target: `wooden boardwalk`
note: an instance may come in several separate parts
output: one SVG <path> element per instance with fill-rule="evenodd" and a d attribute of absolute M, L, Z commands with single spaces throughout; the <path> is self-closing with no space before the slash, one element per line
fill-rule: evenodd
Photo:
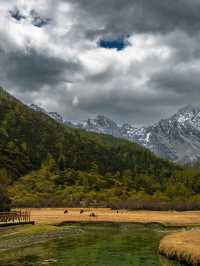
<path fill-rule="evenodd" d="M 34 224 L 34 221 L 31 221 L 31 213 L 32 212 L 24 210 L 26 211 L 20 211 L 4 212 L 0 212 L 0 227 L 10 226 L 12 225 L 29 224 Z"/>

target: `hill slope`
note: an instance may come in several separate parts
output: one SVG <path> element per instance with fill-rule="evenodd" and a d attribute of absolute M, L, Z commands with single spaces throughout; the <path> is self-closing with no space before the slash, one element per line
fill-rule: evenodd
<path fill-rule="evenodd" d="M 47 158 L 50 153 L 57 163 L 62 163 L 64 168 L 71 168 L 76 170 L 89 171 L 93 163 L 97 164 L 101 174 L 108 172 L 114 173 L 118 171 L 120 172 L 129 169 L 136 174 L 143 173 L 158 175 L 163 169 L 168 170 L 175 169 L 174 165 L 166 161 L 159 159 L 150 152 L 137 145 L 122 140 L 118 140 L 110 136 L 100 136 L 79 130 L 69 128 L 58 123 L 42 112 L 36 112 L 31 109 L 1 89 L 0 94 L 0 164 L 1 168 L 5 168 L 13 177 L 17 177 L 27 173 L 32 170 L 40 168 L 42 164 Z"/>

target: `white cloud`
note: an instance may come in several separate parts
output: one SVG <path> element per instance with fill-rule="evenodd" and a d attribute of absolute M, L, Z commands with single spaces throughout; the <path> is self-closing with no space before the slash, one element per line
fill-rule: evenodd
<path fill-rule="evenodd" d="M 163 25 L 159 30 L 154 22 L 143 25 L 148 18 L 139 24 L 140 20 L 133 21 L 133 14 L 137 15 L 136 4 L 131 10 L 129 2 L 118 3 L 119 7 L 110 6 L 113 1 L 108 2 L 108 7 L 102 12 L 100 2 L 104 3 L 104 0 L 91 2 L 85 1 L 85 8 L 80 1 L 48 0 L 13 0 L 9 1 L 3 0 L 0 4 L 0 80 L 3 85 L 26 102 L 34 102 L 52 111 L 58 111 L 65 115 L 67 119 L 79 120 L 98 113 L 103 113 L 120 121 L 127 120 L 138 123 L 151 123 L 160 118 L 162 114 L 166 115 L 180 106 L 183 101 L 183 94 L 188 104 L 200 100 L 195 88 L 193 94 L 189 88 L 183 92 L 181 75 L 190 70 L 191 80 L 200 69 L 199 31 L 195 35 L 191 35 L 184 23 L 172 29 L 170 25 Z M 98 47 L 97 43 L 100 38 L 118 36 L 121 28 L 121 35 L 125 35 L 129 30 L 128 45 L 124 50 L 108 49 Z M 30 15 L 31 10 L 35 10 L 42 17 L 50 19 L 48 24 L 42 27 L 37 27 L 33 25 Z M 18 8 L 27 19 L 18 20 L 10 16 L 9 12 L 14 6 Z M 162 7 L 158 2 L 154 12 L 155 20 L 159 18 L 159 22 L 165 21 L 165 17 L 161 19 L 156 10 Z M 172 69 L 178 76 L 175 89 L 175 82 L 170 82 Z M 119 8 L 125 16 L 116 25 L 116 17 L 120 15 Z M 173 76 L 174 81 L 177 77 Z M 189 81 L 188 85 L 193 83 Z"/>

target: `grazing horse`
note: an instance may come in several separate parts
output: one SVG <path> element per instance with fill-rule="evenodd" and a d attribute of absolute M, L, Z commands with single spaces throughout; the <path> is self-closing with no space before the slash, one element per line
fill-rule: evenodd
<path fill-rule="evenodd" d="M 90 213 L 90 215 L 88 216 L 92 217 L 96 217 L 96 214 L 94 213 Z"/>
<path fill-rule="evenodd" d="M 84 212 L 83 208 L 81 211 L 80 209 L 80 214 L 83 214 Z"/>
<path fill-rule="evenodd" d="M 65 209 L 64 214 L 67 214 L 68 212 L 68 210 L 66 210 Z"/>

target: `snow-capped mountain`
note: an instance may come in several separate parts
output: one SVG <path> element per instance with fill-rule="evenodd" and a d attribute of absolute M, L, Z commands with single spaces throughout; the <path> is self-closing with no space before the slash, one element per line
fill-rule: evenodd
<path fill-rule="evenodd" d="M 37 111 L 44 112 L 60 123 L 64 123 L 69 126 L 76 128 L 80 128 L 85 130 L 102 134 L 108 134 L 115 137 L 128 139 L 130 141 L 135 142 L 145 147 L 161 157 L 178 163 L 191 165 L 200 162 L 200 107 L 188 106 L 181 109 L 171 117 L 160 121 L 154 125 L 147 127 L 138 128 L 127 123 L 121 126 L 120 126 L 113 120 L 102 115 L 98 115 L 96 118 L 92 118 L 80 123 L 74 123 L 70 121 L 65 121 L 58 113 L 52 112 L 48 113 L 43 109 L 35 105 L 31 105 L 31 108 Z"/>
<path fill-rule="evenodd" d="M 164 158 L 171 160 L 178 163 L 185 164 L 194 164 L 200 160 L 200 108 L 191 106 L 186 106 L 180 110 L 174 115 L 168 119 L 162 120 L 156 124 L 152 126 L 136 130 L 133 135 L 131 140 L 139 144 L 144 146 L 149 149 L 157 155 Z"/>
<path fill-rule="evenodd" d="M 148 148 L 156 154 L 164 158 L 174 161 L 178 163 L 187 164 L 194 164 L 200 160 L 200 107 L 186 106 L 180 110 L 174 115 L 168 119 L 162 120 L 153 126 L 145 128 L 143 135 L 141 138 L 147 140 L 144 146 Z M 142 144 L 135 136 L 132 140 Z"/>
<path fill-rule="evenodd" d="M 108 134 L 117 137 L 121 137 L 120 127 L 112 120 L 102 115 L 98 115 L 96 118 L 92 119 L 87 119 L 89 120 L 82 122 L 84 123 L 79 123 L 79 124 L 75 126 L 84 129 L 88 131 L 104 134 Z"/>
<path fill-rule="evenodd" d="M 156 124 L 148 127 L 137 128 L 129 124 L 125 124 L 120 127 L 115 122 L 109 119 L 99 115 L 96 119 L 89 119 L 85 122 L 79 125 L 78 127 L 83 128 L 89 131 L 93 131 L 99 133 L 110 134 L 116 137 L 124 138 L 137 143 L 149 149 L 157 155 L 164 158 L 178 163 L 185 164 L 193 164 L 200 161 L 200 107 L 186 106 L 180 110 L 174 115 L 168 119 L 162 120 Z"/>
<path fill-rule="evenodd" d="M 132 139 L 135 135 L 135 134 L 138 129 L 135 127 L 127 123 L 125 125 L 124 123 L 120 129 L 121 137 L 126 138 L 130 140 L 132 140 Z"/>

